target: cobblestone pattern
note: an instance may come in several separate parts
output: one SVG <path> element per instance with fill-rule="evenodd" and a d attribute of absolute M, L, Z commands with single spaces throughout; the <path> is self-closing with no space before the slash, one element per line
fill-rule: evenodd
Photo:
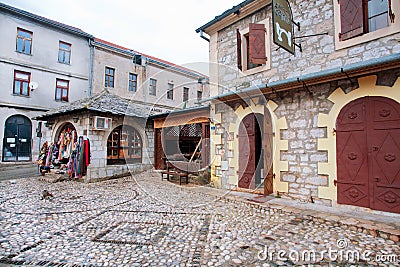
<path fill-rule="evenodd" d="M 185 188 L 166 182 L 161 182 L 160 174 L 149 172 L 135 175 L 135 179 L 127 178 L 91 184 L 64 182 L 49 184 L 37 181 L 33 178 L 0 183 L 0 219 L 2 227 L 0 231 L 0 263 L 36 266 L 54 265 L 65 266 L 263 266 L 292 265 L 298 262 L 288 259 L 259 260 L 258 256 L 267 246 L 270 251 L 285 250 L 289 252 L 292 249 L 299 252 L 312 249 L 319 251 L 337 248 L 337 239 L 345 239 L 350 249 L 359 251 L 370 250 L 372 254 L 394 254 L 400 251 L 399 243 L 352 230 L 337 223 L 300 217 L 295 214 L 248 204 L 243 202 L 223 200 L 222 195 L 206 194 L 207 188 Z M 40 191 L 46 189 L 54 194 L 54 199 L 40 200 Z M 367 262 L 359 260 L 359 266 L 379 265 L 376 261 Z M 318 263 L 324 265 L 329 264 L 326 258 Z M 386 261 L 380 266 L 390 266 L 391 262 Z M 339 258 L 331 263 L 343 264 Z"/>

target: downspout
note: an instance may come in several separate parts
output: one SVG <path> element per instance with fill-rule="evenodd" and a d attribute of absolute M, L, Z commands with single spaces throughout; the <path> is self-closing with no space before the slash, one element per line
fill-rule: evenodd
<path fill-rule="evenodd" d="M 89 68 L 89 81 L 88 96 L 89 98 L 92 94 L 93 82 L 93 77 L 94 55 L 94 46 L 91 39 L 89 37 L 88 42 L 90 51 Z"/>
<path fill-rule="evenodd" d="M 150 79 L 148 79 L 148 58 L 142 55 L 142 59 L 145 58 L 145 68 L 144 73 L 145 71 L 145 77 L 143 85 L 142 83 L 143 95 L 144 103 L 147 103 L 147 96 L 149 88 L 150 83 Z M 143 86 L 144 85 L 148 88 L 143 88 Z"/>
<path fill-rule="evenodd" d="M 203 30 L 200 30 L 200 37 L 208 42 L 210 42 L 210 39 L 205 36 L 204 37 L 204 33 Z"/>

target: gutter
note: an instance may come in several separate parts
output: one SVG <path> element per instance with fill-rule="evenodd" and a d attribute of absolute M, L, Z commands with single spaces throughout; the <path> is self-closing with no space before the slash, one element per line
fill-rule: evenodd
<path fill-rule="evenodd" d="M 219 95 L 205 99 L 198 102 L 202 103 L 210 101 L 243 93 L 249 93 L 258 90 L 266 88 L 280 87 L 295 83 L 305 82 L 316 79 L 345 73 L 350 72 L 384 64 L 393 63 L 400 60 L 400 53 L 396 53 L 391 55 L 379 58 L 361 62 L 351 64 L 346 66 L 334 68 L 301 76 L 273 82 L 248 87 L 234 92 L 230 92 Z"/>
<path fill-rule="evenodd" d="M 197 29 L 196 28 L 196 33 L 203 31 L 209 27 L 225 18 L 230 15 L 235 13 L 239 12 L 241 8 L 245 6 L 254 1 L 255 0 L 246 0 L 241 3 L 224 12 L 220 15 L 215 17 L 214 19 L 207 23 Z"/>
<path fill-rule="evenodd" d="M 189 109 L 171 110 L 173 111 L 157 114 L 156 114 L 148 116 L 148 119 L 153 119 L 160 118 L 168 116 L 183 114 L 187 113 L 200 111 L 210 109 L 210 105 L 206 105 L 208 106 L 197 107 L 187 108 Z"/>
<path fill-rule="evenodd" d="M 76 28 L 48 19 L 20 9 L 7 5 L 3 3 L 0 3 L 0 10 L 3 10 L 16 15 L 25 17 L 33 20 L 53 27 L 58 28 L 76 35 L 88 38 L 93 38 L 93 36 Z"/>
<path fill-rule="evenodd" d="M 143 55 L 139 52 L 135 52 L 129 51 L 105 44 L 101 42 L 98 42 L 94 40 L 92 43 L 93 44 L 101 46 L 127 55 L 133 57 L 131 56 L 138 55 L 138 54 L 147 59 L 145 60 L 151 62 L 149 63 L 157 64 L 164 67 L 177 71 L 177 72 L 185 74 L 196 78 L 205 77 L 206 77 L 206 75 L 202 75 L 192 72 L 182 69 L 178 67 L 167 64 L 156 60 L 152 58 L 147 57 Z"/>

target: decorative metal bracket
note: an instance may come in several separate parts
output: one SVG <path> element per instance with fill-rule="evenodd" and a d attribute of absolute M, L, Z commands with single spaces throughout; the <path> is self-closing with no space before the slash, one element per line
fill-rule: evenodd
<path fill-rule="evenodd" d="M 350 81 L 352 87 L 353 85 L 354 87 L 354 84 L 347 72 L 346 73 L 342 67 L 341 69 L 341 73 L 345 74 L 348 80 Z"/>
<path fill-rule="evenodd" d="M 328 35 L 328 32 L 324 32 L 324 33 L 315 34 L 293 37 L 293 40 L 312 37 L 316 36 L 327 35 Z M 302 52 L 302 48 L 301 44 L 296 44 L 298 43 L 294 42 L 294 45 L 298 47 L 300 51 L 301 52 Z M 300 31 L 300 26 L 299 22 L 297 25 L 296 23 L 292 21 L 292 22 L 298 26 L 298 30 Z"/>
<path fill-rule="evenodd" d="M 272 91 L 272 93 L 276 94 L 280 100 L 283 100 L 282 96 L 272 87 L 270 87 Z"/>
<path fill-rule="evenodd" d="M 302 80 L 299 79 L 301 78 L 297 78 L 297 81 L 302 83 L 303 87 L 303 89 L 304 89 L 308 92 L 310 96 L 313 96 L 313 94 L 309 89 L 305 82 Z"/>

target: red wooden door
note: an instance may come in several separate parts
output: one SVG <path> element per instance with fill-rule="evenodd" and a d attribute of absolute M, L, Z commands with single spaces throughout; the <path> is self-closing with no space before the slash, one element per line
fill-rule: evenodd
<path fill-rule="evenodd" d="M 256 121 L 255 114 L 252 113 L 246 116 L 242 121 L 239 126 L 238 140 L 239 144 L 239 152 L 238 156 L 239 160 L 239 169 L 238 173 L 239 175 L 239 179 L 238 186 L 241 188 L 247 188 L 245 189 L 255 188 L 255 183 L 254 174 L 256 169 L 255 146 L 255 133 Z"/>
<path fill-rule="evenodd" d="M 373 196 L 371 199 L 371 208 L 379 210 L 400 213 L 400 104 L 390 99 L 379 97 L 369 97 L 367 100 L 367 110 L 368 118 L 367 123 L 368 133 L 367 137 L 370 168 L 370 191 Z"/>
<path fill-rule="evenodd" d="M 400 106 L 396 101 L 381 97 L 365 97 L 354 101 L 345 106 L 340 113 L 337 120 L 337 171 L 338 203 L 365 207 L 380 210 L 400 213 Z"/>
<path fill-rule="evenodd" d="M 154 132 L 155 133 L 154 138 L 154 153 L 155 169 L 160 170 L 164 169 L 166 167 L 164 163 L 165 163 L 164 160 L 165 156 L 162 139 L 163 129 L 161 128 L 156 128 Z"/>
<path fill-rule="evenodd" d="M 263 155 L 264 159 L 264 195 L 269 195 L 273 193 L 273 156 L 272 158 L 273 152 L 273 132 L 271 115 L 267 107 L 264 108 L 264 113 L 263 132 L 262 139 L 264 151 Z"/>

